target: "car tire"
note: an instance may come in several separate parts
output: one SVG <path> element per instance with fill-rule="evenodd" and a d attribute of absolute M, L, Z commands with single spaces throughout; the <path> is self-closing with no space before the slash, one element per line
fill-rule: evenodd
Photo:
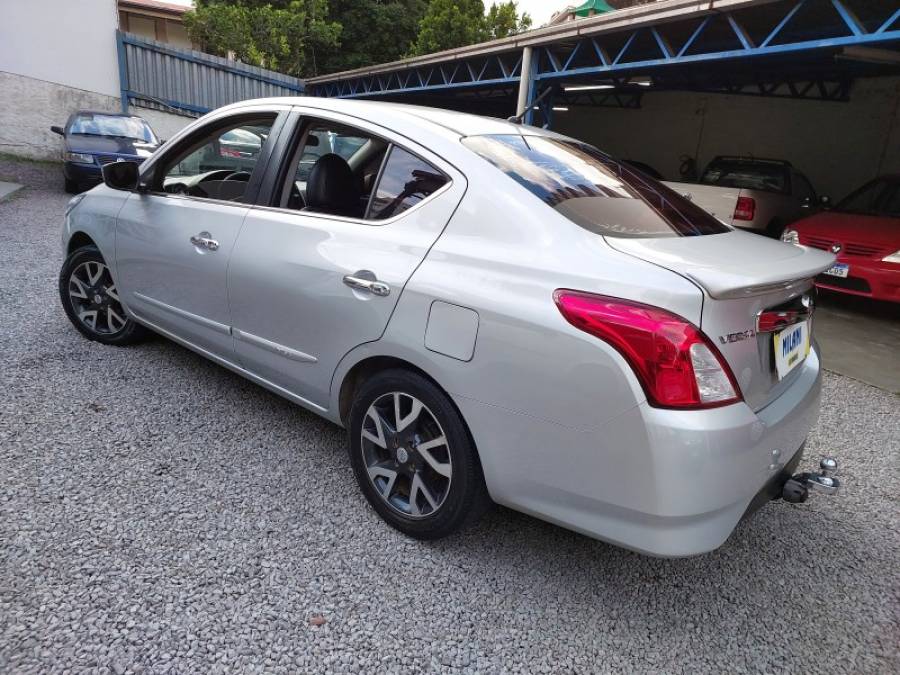
<path fill-rule="evenodd" d="M 76 194 L 80 192 L 80 187 L 78 183 L 68 178 L 64 178 L 64 184 L 65 192 L 71 194 Z"/>
<path fill-rule="evenodd" d="M 491 505 L 475 445 L 461 416 L 447 395 L 428 379 L 414 372 L 403 370 L 388 370 L 378 374 L 364 383 L 356 392 L 349 418 L 349 449 L 351 465 L 361 490 L 374 510 L 391 526 L 413 538 L 427 540 L 445 537 L 476 521 Z"/>
<path fill-rule="evenodd" d="M 108 267 L 96 246 L 90 245 L 76 249 L 68 255 L 62 266 L 59 277 L 59 290 L 61 302 L 69 319 L 78 331 L 88 339 L 105 344 L 122 346 L 136 343 L 145 338 L 149 331 L 137 323 L 126 313 L 119 300 L 117 290 Z"/>

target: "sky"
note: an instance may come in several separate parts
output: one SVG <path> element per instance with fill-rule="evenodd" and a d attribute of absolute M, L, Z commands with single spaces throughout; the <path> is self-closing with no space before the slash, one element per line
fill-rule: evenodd
<path fill-rule="evenodd" d="M 517 0 L 518 7 L 520 12 L 528 12 L 531 16 L 533 20 L 533 26 L 537 27 L 548 22 L 554 12 L 559 10 L 566 6 L 580 4 L 575 0 L 566 1 L 562 0 Z M 486 7 L 490 6 L 492 0 L 485 0 Z"/>

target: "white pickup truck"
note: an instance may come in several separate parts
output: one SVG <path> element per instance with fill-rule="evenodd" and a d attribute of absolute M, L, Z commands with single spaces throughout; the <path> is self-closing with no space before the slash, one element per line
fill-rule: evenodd
<path fill-rule="evenodd" d="M 813 212 L 819 205 L 819 200 L 809 180 L 787 161 L 733 156 L 718 156 L 707 166 L 698 183 L 664 182 L 670 187 L 727 224 L 779 238 L 785 226 Z"/>

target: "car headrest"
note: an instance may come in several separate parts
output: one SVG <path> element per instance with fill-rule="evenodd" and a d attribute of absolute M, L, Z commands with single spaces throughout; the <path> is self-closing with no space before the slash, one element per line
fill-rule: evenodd
<path fill-rule="evenodd" d="M 362 191 L 359 179 L 354 174 L 347 161 L 338 155 L 333 153 L 324 155 L 318 159 L 312 168 L 308 177 L 306 189 L 306 209 L 356 217 L 360 216 Z"/>

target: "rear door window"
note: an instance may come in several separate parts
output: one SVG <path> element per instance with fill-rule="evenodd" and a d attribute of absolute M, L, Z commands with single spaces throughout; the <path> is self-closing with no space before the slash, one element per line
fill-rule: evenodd
<path fill-rule="evenodd" d="M 383 220 L 402 213 L 428 197 L 448 182 L 448 178 L 433 166 L 409 152 L 397 146 L 392 146 L 368 210 L 367 220 Z"/>
<path fill-rule="evenodd" d="M 573 141 L 542 136 L 491 135 L 468 137 L 462 140 L 465 146 L 492 164 L 555 210 L 580 226 L 600 235 L 626 238 L 693 236 L 728 232 L 732 229 L 661 183 L 613 159 L 591 146 Z"/>

